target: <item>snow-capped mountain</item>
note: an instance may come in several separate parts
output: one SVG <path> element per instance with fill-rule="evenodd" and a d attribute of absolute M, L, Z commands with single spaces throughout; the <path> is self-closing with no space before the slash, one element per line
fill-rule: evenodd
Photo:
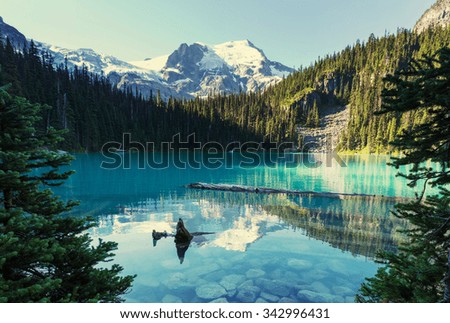
<path fill-rule="evenodd" d="M 86 48 L 82 48 L 75 50 L 68 49 L 50 45 L 44 43 L 36 42 L 38 48 L 42 51 L 47 51 L 51 53 L 54 58 L 54 62 L 56 66 L 67 63 L 69 69 L 73 69 L 76 65 L 80 69 L 84 64 L 89 72 L 105 76 L 116 86 L 123 89 L 125 86 L 129 86 L 134 90 L 138 90 L 144 95 L 148 96 L 152 91 L 155 95 L 159 90 L 162 97 L 167 98 L 171 96 L 175 97 L 180 96 L 168 83 L 163 80 L 159 74 L 151 70 L 141 68 L 121 60 L 113 56 L 98 53 L 92 49 Z"/>
<path fill-rule="evenodd" d="M 200 43 L 195 43 L 191 45 L 183 44 L 171 54 L 148 60 L 129 62 L 133 65 L 159 74 L 163 80 L 172 85 L 177 92 L 195 96 L 205 96 L 212 93 L 231 93 L 253 91 L 264 88 L 281 80 L 283 76 L 291 73 L 292 69 L 276 62 L 270 61 L 261 50 L 247 40 L 234 41 L 212 46 Z"/>
<path fill-rule="evenodd" d="M 130 86 L 134 89 L 138 89 L 143 95 L 148 96 L 152 90 L 153 95 L 159 90 L 164 98 L 171 96 L 186 97 L 205 96 L 216 93 L 233 93 L 262 90 L 267 86 L 281 80 L 283 76 L 289 74 L 293 70 L 279 63 L 268 60 L 263 51 L 255 47 L 249 40 L 229 42 L 213 46 L 197 43 L 189 45 L 183 43 L 172 54 L 141 61 L 126 62 L 112 56 L 100 54 L 90 49 L 83 49 L 71 50 L 40 43 L 41 48 L 49 50 L 53 55 L 57 64 L 63 63 L 66 57 L 70 68 L 76 65 L 80 67 L 84 64 L 91 72 L 105 75 L 115 84 L 119 87 Z"/>
<path fill-rule="evenodd" d="M 130 87 L 146 96 L 159 91 L 164 99 L 171 96 L 190 98 L 198 96 L 206 96 L 210 94 L 247 92 L 261 90 L 281 80 L 283 76 L 292 73 L 292 69 L 277 62 L 270 61 L 261 50 L 247 40 L 234 41 L 212 46 L 200 43 L 195 43 L 190 45 L 183 43 L 172 54 L 141 61 L 126 62 L 115 57 L 99 53 L 91 49 L 82 48 L 74 50 L 34 41 L 41 51 L 48 51 L 54 58 L 55 66 L 67 62 L 68 68 L 86 66 L 90 72 L 104 75 L 119 88 Z M 0 17 L 0 31 L 3 37 L 9 37 L 18 48 L 22 48 L 27 38 L 13 27 L 7 25 Z"/>

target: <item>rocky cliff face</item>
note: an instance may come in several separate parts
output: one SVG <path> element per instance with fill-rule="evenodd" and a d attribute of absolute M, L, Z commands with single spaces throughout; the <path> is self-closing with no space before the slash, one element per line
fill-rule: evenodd
<path fill-rule="evenodd" d="M 240 90 L 239 85 L 230 68 L 210 47 L 197 43 L 189 45 L 183 44 L 169 56 L 165 65 L 160 71 L 155 72 L 162 72 L 162 77 L 167 83 L 172 84 L 178 93 L 186 93 L 204 96 L 214 93 L 225 92 L 237 92 Z"/>
<path fill-rule="evenodd" d="M 352 77 L 343 75 L 336 71 L 332 71 L 318 77 L 315 81 L 314 87 L 300 93 L 294 101 L 289 102 L 289 106 L 294 109 L 299 109 L 305 116 L 315 103 L 319 106 L 340 106 L 340 101 L 337 97 L 338 93 L 343 85 L 346 86 L 351 83 Z"/>
<path fill-rule="evenodd" d="M 419 33 L 424 31 L 429 28 L 434 28 L 439 26 L 444 27 L 450 26 L 450 0 L 438 0 L 431 8 L 426 11 L 416 24 L 414 28 L 414 32 Z"/>

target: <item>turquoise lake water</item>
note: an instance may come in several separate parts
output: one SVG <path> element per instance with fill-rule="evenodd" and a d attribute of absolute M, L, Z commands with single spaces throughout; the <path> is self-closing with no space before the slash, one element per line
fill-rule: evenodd
<path fill-rule="evenodd" d="M 98 238 L 119 242 L 115 260 L 123 266 L 125 274 L 137 274 L 132 290 L 124 296 L 127 302 L 351 302 L 364 278 L 375 275 L 377 266 L 372 259 L 378 249 L 394 250 L 400 237 L 396 230 L 405 224 L 390 215 L 393 202 L 383 198 L 347 199 L 302 197 L 280 194 L 271 195 L 190 190 L 183 186 L 192 182 L 223 183 L 322 192 L 361 193 L 382 196 L 414 196 L 414 191 L 406 187 L 404 180 L 395 177 L 396 170 L 386 165 L 387 157 L 365 156 L 341 156 L 347 167 L 340 166 L 335 160 L 328 166 L 323 155 L 309 155 L 314 161 L 323 160 L 322 166 L 314 168 L 299 162 L 295 167 L 284 162 L 267 165 L 239 167 L 240 155 L 227 153 L 228 165 L 213 170 L 205 167 L 180 169 L 171 164 L 165 169 L 139 168 L 137 153 L 128 155 L 128 168 L 105 169 L 100 166 L 106 159 L 100 154 L 77 154 L 70 168 L 77 171 L 56 193 L 64 199 L 76 199 L 82 203 L 71 214 L 95 215 L 100 225 L 90 231 L 95 243 Z M 176 247 L 173 237 L 163 238 L 154 245 L 151 230 L 173 232 L 180 217 L 189 231 L 214 233 L 195 237 L 189 246 Z M 293 156 L 302 160 L 305 156 Z"/>

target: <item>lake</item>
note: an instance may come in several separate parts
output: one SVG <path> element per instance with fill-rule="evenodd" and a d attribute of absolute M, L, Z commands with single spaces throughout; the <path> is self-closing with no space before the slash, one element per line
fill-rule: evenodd
<path fill-rule="evenodd" d="M 290 195 L 201 191 L 184 188 L 186 184 L 197 182 L 235 184 L 320 192 L 361 193 L 383 196 L 413 196 L 414 192 L 406 187 L 404 179 L 395 178 L 396 170 L 386 165 L 390 158 L 382 156 L 341 156 L 346 167 L 335 162 L 310 165 L 302 163 L 293 164 L 282 161 L 272 164 L 239 166 L 243 156 L 227 153 L 228 164 L 217 167 L 176 167 L 172 161 L 163 169 L 155 169 L 139 164 L 141 156 L 125 153 L 129 159 L 126 168 L 105 169 L 101 167 L 106 158 L 100 154 L 77 154 L 70 168 L 77 171 L 64 185 L 54 190 L 62 199 L 78 199 L 82 204 L 72 211 L 72 216 L 94 215 L 100 224 L 90 232 L 95 242 L 99 238 L 119 243 L 115 261 L 123 266 L 125 274 L 137 274 L 132 290 L 123 297 L 129 302 L 354 302 L 354 296 L 365 277 L 374 276 L 378 265 L 372 260 L 378 249 L 394 250 L 401 236 L 395 231 L 405 225 L 390 214 L 394 202 L 381 197 L 367 198 L 344 198 L 302 197 Z M 212 233 L 194 237 L 190 245 L 177 248 L 172 237 L 152 241 L 152 230 L 174 232 L 179 218 L 183 219 L 188 231 Z M 308 155 L 307 159 L 323 160 L 323 155 Z M 163 154 L 156 153 L 158 161 L 165 160 Z M 293 156 L 303 161 L 305 155 Z M 181 154 L 182 160 L 191 158 Z M 198 153 L 200 160 L 205 157 Z"/>

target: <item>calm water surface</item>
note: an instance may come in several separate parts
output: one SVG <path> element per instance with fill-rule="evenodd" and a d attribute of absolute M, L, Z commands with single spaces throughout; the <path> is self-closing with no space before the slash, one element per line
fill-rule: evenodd
<path fill-rule="evenodd" d="M 347 167 L 342 167 L 335 163 L 314 168 L 304 166 L 290 167 L 282 163 L 275 166 L 238 167 L 234 156 L 235 167 L 212 169 L 178 169 L 172 165 L 165 169 L 138 168 L 137 156 L 131 156 L 130 169 L 107 170 L 99 167 L 104 159 L 100 154 L 79 154 L 71 166 L 77 173 L 55 192 L 65 199 L 78 199 L 82 204 L 72 214 L 95 215 L 99 221 L 99 226 L 91 231 L 95 241 L 99 238 L 116 241 L 119 245 L 115 260 L 123 266 L 126 274 L 137 274 L 132 290 L 124 297 L 130 302 L 353 302 L 354 296 L 365 277 L 374 275 L 378 266 L 372 260 L 378 249 L 395 249 L 399 237 L 395 230 L 405 225 L 390 215 L 392 203 L 382 198 L 360 199 L 337 199 L 188 190 L 183 186 L 193 182 L 223 183 L 324 192 L 359 193 L 389 196 L 413 196 L 414 192 L 406 187 L 404 181 L 395 177 L 395 170 L 385 165 L 389 158 L 371 156 L 343 157 Z M 210 232 L 214 234 L 196 236 L 190 245 L 177 250 L 173 238 L 163 238 L 154 245 L 151 234 L 152 230 L 174 232 L 179 217 L 191 232 Z"/>

